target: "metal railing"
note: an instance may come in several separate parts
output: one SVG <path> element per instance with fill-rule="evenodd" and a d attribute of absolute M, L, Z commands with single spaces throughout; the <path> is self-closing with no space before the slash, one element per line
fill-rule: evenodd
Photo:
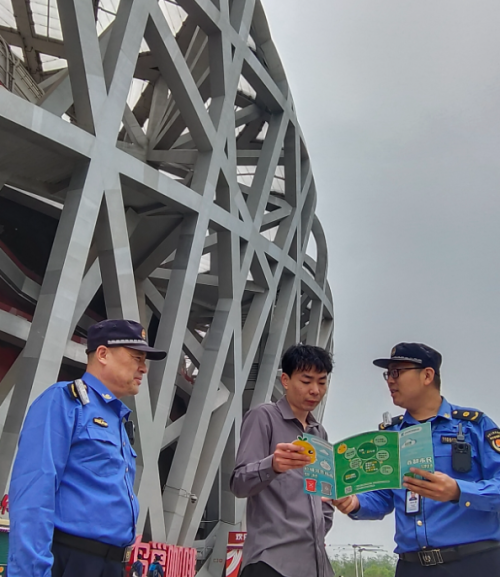
<path fill-rule="evenodd" d="M 15 94 L 31 102 L 37 102 L 43 95 L 43 91 L 31 76 L 24 66 L 21 60 L 13 54 L 9 46 L 3 37 L 0 36 L 0 85 Z"/>

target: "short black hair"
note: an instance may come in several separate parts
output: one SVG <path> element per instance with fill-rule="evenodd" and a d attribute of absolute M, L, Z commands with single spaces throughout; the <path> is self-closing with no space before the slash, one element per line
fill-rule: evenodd
<path fill-rule="evenodd" d="M 290 347 L 284 354 L 282 360 L 282 372 L 291 377 L 294 371 L 306 371 L 314 368 L 318 372 L 325 372 L 328 374 L 332 372 L 333 366 L 332 355 L 326 350 L 317 346 L 298 344 Z"/>

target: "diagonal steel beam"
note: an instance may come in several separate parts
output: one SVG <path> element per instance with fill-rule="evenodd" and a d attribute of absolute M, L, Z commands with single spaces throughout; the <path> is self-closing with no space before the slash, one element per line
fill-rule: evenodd
<path fill-rule="evenodd" d="M 28 70 L 35 80 L 40 80 L 42 68 L 40 58 L 33 45 L 34 27 L 33 15 L 31 10 L 31 6 L 29 0 L 12 0 L 12 5 L 17 28 L 20 34 L 22 41 L 22 46 L 25 57 Z"/>
<path fill-rule="evenodd" d="M 106 99 L 106 88 L 104 78 L 104 74 L 92 5 L 78 0 L 58 0 L 58 6 L 65 45 L 73 97 L 77 119 L 79 126 L 91 133 L 95 133 L 99 116 Z"/>

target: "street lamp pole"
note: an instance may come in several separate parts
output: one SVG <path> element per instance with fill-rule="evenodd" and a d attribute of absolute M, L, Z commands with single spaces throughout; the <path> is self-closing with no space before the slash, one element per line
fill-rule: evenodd
<path fill-rule="evenodd" d="M 361 545 L 353 544 L 352 546 L 353 548 L 353 552 L 355 568 L 355 576 L 358 577 L 359 577 L 358 568 L 358 559 L 357 552 L 360 546 Z"/>
<path fill-rule="evenodd" d="M 364 577 L 364 573 L 363 560 L 362 554 L 364 551 L 371 552 L 378 552 L 380 551 L 380 547 L 376 545 L 369 545 L 365 546 L 360 546 L 358 547 L 360 559 L 361 573 L 361 577 Z"/>
<path fill-rule="evenodd" d="M 377 552 L 380 550 L 380 546 L 371 544 L 352 544 L 355 567 L 355 573 L 356 577 L 360 577 L 364 577 L 363 557 L 362 556 L 363 551 L 370 551 Z M 360 575 L 358 569 L 358 557 L 359 559 L 359 567 L 361 572 L 361 576 Z"/>

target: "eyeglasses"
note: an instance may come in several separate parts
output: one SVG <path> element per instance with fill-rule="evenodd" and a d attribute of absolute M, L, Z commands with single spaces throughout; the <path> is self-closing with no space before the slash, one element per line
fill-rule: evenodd
<path fill-rule="evenodd" d="M 422 368 L 420 367 L 407 367 L 405 368 L 396 368 L 388 370 L 383 372 L 383 376 L 386 381 L 388 381 L 390 375 L 394 380 L 395 379 L 399 378 L 401 372 L 405 371 L 414 370 L 422 370 Z"/>

